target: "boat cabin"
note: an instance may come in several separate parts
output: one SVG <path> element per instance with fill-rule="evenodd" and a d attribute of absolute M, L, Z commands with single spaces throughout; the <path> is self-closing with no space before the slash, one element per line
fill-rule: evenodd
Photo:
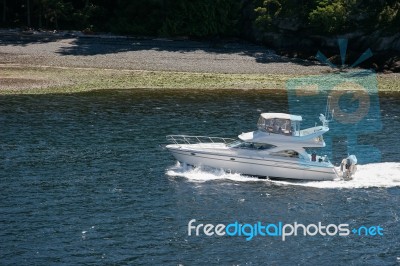
<path fill-rule="evenodd" d="M 300 122 L 302 121 L 302 117 L 300 116 L 283 113 L 262 113 L 258 121 L 257 126 L 259 130 L 264 132 L 284 135 L 289 136 L 300 136 Z"/>

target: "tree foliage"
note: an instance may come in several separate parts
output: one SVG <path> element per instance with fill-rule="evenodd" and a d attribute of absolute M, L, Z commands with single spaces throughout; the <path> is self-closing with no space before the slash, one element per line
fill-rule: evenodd
<path fill-rule="evenodd" d="M 95 0 L 1 0 L 0 9 L 0 27 L 25 27 L 49 29 L 103 31 L 133 35 L 206 37 L 246 36 L 261 34 L 265 32 L 281 32 L 286 30 L 303 31 L 325 35 L 362 30 L 367 33 L 379 29 L 394 33 L 400 28 L 400 0 L 251 0 Z M 258 29 L 254 31 L 251 25 Z M 292 26 L 286 26 L 290 22 Z"/>
<path fill-rule="evenodd" d="M 316 9 L 312 10 L 309 15 L 310 23 L 314 26 L 318 27 L 319 31 L 324 32 L 331 33 L 335 33 L 339 32 L 345 28 L 346 23 L 349 13 L 349 9 L 344 0 L 332 1 L 324 0 L 319 3 Z"/>
<path fill-rule="evenodd" d="M 257 15 L 255 21 L 255 25 L 263 32 L 268 32 L 276 30 L 282 20 L 295 19 L 299 25 L 310 33 L 315 33 L 328 35 L 333 34 L 359 31 L 363 31 L 367 33 L 379 29 L 387 30 L 396 33 L 400 27 L 400 0 L 394 0 L 385 1 L 377 0 L 315 0 L 311 1 L 301 0 L 254 0 L 255 4 L 255 11 Z"/>
<path fill-rule="evenodd" d="M 256 24 L 260 27 L 264 27 L 270 29 L 273 25 L 273 21 L 278 18 L 280 13 L 282 10 L 282 4 L 277 0 L 267 0 L 262 3 L 262 5 L 256 8 L 255 11 L 258 15 L 255 21 Z"/>
<path fill-rule="evenodd" d="M 168 2 L 168 13 L 161 29 L 160 34 L 168 36 L 181 35 L 196 36 L 200 37 L 207 36 L 224 36 L 237 34 L 236 30 L 237 26 L 237 22 L 240 16 L 240 5 L 238 1 L 232 0 L 196 0 L 192 1 L 182 0 L 173 0 Z"/>
<path fill-rule="evenodd" d="M 241 16 L 241 1 L 235 0 L 120 0 L 113 1 L 100 0 L 3 0 L 2 11 L 3 18 L 1 22 L 3 27 L 16 26 L 20 27 L 24 26 L 37 28 L 58 29 L 76 29 L 81 30 L 86 29 L 136 35 L 161 35 L 172 36 L 181 35 L 203 37 L 219 35 L 224 36 L 231 36 L 237 34 L 237 23 Z"/>

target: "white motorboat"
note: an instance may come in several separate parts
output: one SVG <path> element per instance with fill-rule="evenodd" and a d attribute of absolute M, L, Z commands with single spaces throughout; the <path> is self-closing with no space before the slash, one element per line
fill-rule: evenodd
<path fill-rule="evenodd" d="M 165 138 L 173 144 L 165 146 L 179 162 L 194 166 L 206 166 L 225 170 L 229 172 L 239 173 L 253 176 L 305 180 L 318 180 L 351 179 L 356 169 L 357 158 L 352 155 L 342 161 L 342 167 L 338 171 L 328 159 L 326 155 L 320 156 L 314 152 L 308 153 L 305 148 L 318 148 L 326 147 L 322 135 L 329 131 L 327 116 L 320 114 L 322 125 L 300 130 L 300 124 L 303 117 L 284 113 L 262 113 L 257 124 L 258 130 L 240 134 L 237 139 L 201 136 L 169 135 Z"/>

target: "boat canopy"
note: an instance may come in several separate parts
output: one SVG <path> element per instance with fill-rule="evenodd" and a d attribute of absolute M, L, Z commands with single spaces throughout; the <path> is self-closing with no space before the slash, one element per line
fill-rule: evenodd
<path fill-rule="evenodd" d="M 261 116 L 262 117 L 265 119 L 275 119 L 273 118 L 282 119 L 287 119 L 293 121 L 302 121 L 302 117 L 297 115 L 293 115 L 284 113 L 262 113 Z"/>
<path fill-rule="evenodd" d="M 260 131 L 271 133 L 284 135 L 291 136 L 299 136 L 300 128 L 300 121 L 303 121 L 301 116 L 292 115 L 284 113 L 262 113 L 258 121 L 257 126 Z"/>

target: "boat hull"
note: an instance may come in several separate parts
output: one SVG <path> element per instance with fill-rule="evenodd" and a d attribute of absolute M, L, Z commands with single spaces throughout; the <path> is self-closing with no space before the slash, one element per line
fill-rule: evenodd
<path fill-rule="evenodd" d="M 175 145 L 169 145 L 166 147 L 178 161 L 195 166 L 206 166 L 219 169 L 223 169 L 230 172 L 239 173 L 247 175 L 274 178 L 292 179 L 301 180 L 333 180 L 339 178 L 333 166 L 322 163 L 318 164 L 317 162 L 309 163 L 303 162 L 299 160 L 281 160 L 273 158 L 258 158 L 250 156 L 241 156 L 237 154 L 231 154 L 183 149 Z"/>

